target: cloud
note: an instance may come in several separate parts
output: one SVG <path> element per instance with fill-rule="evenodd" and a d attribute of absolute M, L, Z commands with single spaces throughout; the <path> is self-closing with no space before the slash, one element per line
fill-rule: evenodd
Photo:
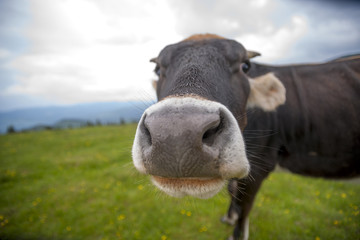
<path fill-rule="evenodd" d="M 9 50 L 0 48 L 0 59 L 4 59 L 10 57 L 11 56 L 11 52 Z"/>
<path fill-rule="evenodd" d="M 216 33 L 230 38 L 234 38 L 246 33 L 249 34 L 254 33 L 267 28 L 272 25 L 268 22 L 270 14 L 274 8 L 274 1 L 270 0 L 239 1 L 237 0 L 224 0 L 220 1 L 216 0 L 209 1 L 205 0 L 191 1 L 181 1 L 171 0 L 171 6 L 174 8 L 177 21 L 176 26 L 181 35 L 185 36 L 197 33 L 208 32 Z"/>
<path fill-rule="evenodd" d="M 233 0 L 213 1 L 199 0 L 201 1 L 178 1 L 172 0 L 171 4 L 174 8 L 177 21 L 177 29 L 183 35 L 189 35 L 200 32 L 207 32 L 216 33 L 232 39 L 236 39 L 248 49 L 255 50 L 261 52 L 263 57 L 258 58 L 265 63 L 284 58 L 297 41 L 307 33 L 308 29 L 308 23 L 305 18 L 300 15 L 292 15 L 288 18 L 283 18 L 280 25 L 275 24 L 273 17 L 273 13 L 278 6 L 279 2 L 274 0 L 266 0 L 244 1 Z"/>
<path fill-rule="evenodd" d="M 2 95 L 12 95 L 21 94 L 37 96 L 41 96 L 47 101 L 65 103 L 125 100 L 137 98 L 142 94 L 144 98 L 154 98 L 151 82 L 153 65 L 148 60 L 157 55 L 163 46 L 180 38 L 172 29 L 172 17 L 165 0 L 151 0 L 144 4 L 140 4 L 136 1 L 106 1 L 102 2 L 81 0 L 47 2 L 34 0 L 31 4 L 32 21 L 26 30 L 26 36 L 31 42 L 31 46 L 27 52 L 14 60 L 8 65 L 21 73 L 17 79 L 17 84 L 9 87 Z M 161 27 L 167 28 L 166 35 Z M 167 21 L 163 21 L 164 16 Z"/>
<path fill-rule="evenodd" d="M 360 5 L 355 1 L 343 1 L 301 0 L 290 1 L 274 0 L 254 0 L 250 1 L 228 0 L 150 0 L 146 1 L 134 0 L 75 0 L 53 1 L 32 0 L 26 4 L 22 1 L 0 5 L 0 26 L 0 71 L 5 70 L 7 76 L 16 77 L 16 81 L 5 80 L 1 85 L 6 87 L 0 92 L 0 99 L 11 99 L 15 96 L 36 96 L 36 104 L 41 100 L 53 103 L 69 103 L 124 100 L 143 98 L 155 98 L 151 85 L 153 65 L 147 60 L 156 56 L 163 47 L 196 33 L 215 33 L 241 42 L 246 48 L 261 52 L 262 56 L 257 61 L 270 63 L 309 62 L 325 60 L 331 57 L 360 50 L 360 30 L 357 25 L 360 20 Z M 8 37 L 12 34 L 24 36 L 22 40 Z M 24 52 L 24 42 L 28 42 L 26 52 Z M 19 31 L 20 24 L 24 30 Z"/>
<path fill-rule="evenodd" d="M 296 41 L 286 56 L 278 61 L 282 63 L 293 62 L 316 62 L 328 60 L 343 55 L 358 53 L 360 52 L 360 28 L 357 26 L 360 21 L 360 2 L 348 0 L 341 1 L 329 0 L 331 1 L 319 0 L 298 0 L 283 4 L 279 4 L 275 15 L 282 16 L 275 19 L 278 24 L 281 20 L 290 18 L 294 15 L 302 16 L 308 24 L 306 33 Z"/>
<path fill-rule="evenodd" d="M 29 16 L 28 15 L 25 10 L 28 5 L 26 1 L 22 0 L 17 0 L 15 1 L 0 1 L 0 45 L 3 50 L 10 51 L 13 53 L 17 53 L 22 50 L 26 43 L 27 42 L 22 39 L 21 34 L 22 28 L 25 26 Z"/>
<path fill-rule="evenodd" d="M 360 19 L 360 2 L 352 0 L 339 1 L 331 0 L 297 0 L 293 1 L 273 0 L 240 1 L 236 0 L 210 1 L 203 0 L 195 1 L 181 1 L 171 0 L 170 2 L 175 11 L 176 19 L 176 27 L 180 34 L 185 36 L 200 32 L 210 32 L 219 34 L 239 41 L 247 48 L 262 52 L 262 57 L 256 59 L 262 62 L 273 63 L 312 62 L 321 61 L 344 54 L 360 52 L 360 30 L 358 26 Z"/>
<path fill-rule="evenodd" d="M 264 62 L 273 62 L 279 59 L 286 57 L 291 49 L 298 40 L 305 35 L 308 29 L 308 24 L 305 19 L 300 16 L 293 16 L 290 23 L 287 23 L 286 25 L 279 28 L 272 28 L 268 31 L 261 32 L 252 34 L 244 34 L 237 38 L 238 41 L 242 43 L 248 49 L 257 51 L 261 53 L 263 57 L 259 58 Z"/>

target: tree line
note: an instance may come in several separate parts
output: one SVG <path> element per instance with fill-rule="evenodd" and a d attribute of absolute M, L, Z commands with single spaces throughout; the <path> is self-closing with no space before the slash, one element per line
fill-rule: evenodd
<path fill-rule="evenodd" d="M 19 132 L 40 131 L 45 130 L 66 129 L 78 128 L 85 127 L 104 126 L 119 125 L 124 125 L 130 123 L 136 123 L 139 121 L 135 120 L 127 121 L 123 118 L 120 118 L 118 122 L 113 122 L 109 121 L 107 122 L 103 122 L 99 120 L 93 121 L 88 120 L 83 122 L 76 126 L 70 124 L 66 126 L 60 126 L 56 125 L 56 124 L 52 126 L 48 125 L 39 125 L 29 128 L 20 130 L 16 130 L 16 129 L 13 125 L 9 125 L 7 128 L 6 132 L 7 134 L 11 134 Z"/>

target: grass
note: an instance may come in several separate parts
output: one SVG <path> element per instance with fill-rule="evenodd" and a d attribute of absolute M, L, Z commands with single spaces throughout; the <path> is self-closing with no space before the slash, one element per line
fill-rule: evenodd
<path fill-rule="evenodd" d="M 116 239 L 149 239 L 153 240 L 186 239 L 224 239 L 232 233 L 232 227 L 221 224 L 219 219 L 227 210 L 229 199 L 225 189 L 219 194 L 210 200 L 201 200 L 189 198 L 178 199 L 167 197 L 154 188 L 147 177 L 138 174 L 132 165 L 130 152 L 136 125 L 131 125 L 119 126 L 97 127 L 79 129 L 22 133 L 0 136 L 0 239 L 93 239 L 97 240 Z M 352 182 L 339 182 L 301 177 L 285 173 L 278 172 L 272 174 L 264 183 L 255 203 L 250 219 L 250 239 L 307 239 L 311 240 L 334 239 L 360 239 L 360 185 Z"/>

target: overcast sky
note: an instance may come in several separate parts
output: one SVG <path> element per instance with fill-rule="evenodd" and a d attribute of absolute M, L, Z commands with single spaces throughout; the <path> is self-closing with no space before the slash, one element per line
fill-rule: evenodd
<path fill-rule="evenodd" d="M 0 111 L 25 107 L 105 101 L 145 100 L 156 98 L 150 84 L 155 77 L 152 71 L 154 67 L 148 60 L 155 57 L 164 46 L 177 42 L 192 34 L 209 32 L 240 41 L 247 49 L 260 51 L 263 55 L 255 60 L 259 62 L 278 64 L 325 61 L 340 56 L 360 52 L 360 1 L 310 0 L 183 0 L 51 0 L 0 0 Z"/>

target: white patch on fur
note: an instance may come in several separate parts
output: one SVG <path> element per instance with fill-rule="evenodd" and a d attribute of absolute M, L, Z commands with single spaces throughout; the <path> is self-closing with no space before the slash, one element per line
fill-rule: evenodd
<path fill-rule="evenodd" d="M 212 101 L 191 97 L 175 97 L 171 98 L 168 98 L 157 103 L 149 107 L 144 113 L 140 121 L 141 123 L 145 115 L 149 115 L 153 112 L 165 107 L 180 108 L 193 107 L 205 109 L 209 112 L 217 112 L 219 111 L 226 116 L 227 127 L 222 134 L 226 134 L 230 136 L 231 140 L 226 142 L 228 144 L 221 149 L 220 154 L 221 159 L 219 160 L 220 164 L 219 169 L 222 179 L 229 179 L 234 177 L 241 178 L 246 177 L 250 170 L 250 165 L 246 155 L 244 142 L 240 128 L 235 118 L 229 110 L 222 104 Z M 203 198 L 212 196 L 218 192 L 224 184 L 222 183 L 220 188 L 209 186 L 208 190 L 193 188 L 189 190 L 190 186 L 178 188 L 172 190 L 167 187 L 162 186 L 158 183 L 154 182 L 156 186 L 170 195 L 180 197 L 186 194 Z M 139 131 L 140 125 L 139 123 L 135 138 L 132 153 L 133 161 L 136 168 L 142 173 L 147 173 L 143 163 L 143 150 L 140 146 Z M 205 194 L 205 192 L 209 192 L 209 194 Z"/>
<path fill-rule="evenodd" d="M 229 218 L 228 214 L 224 215 L 221 220 L 222 222 L 233 226 L 233 224 L 234 226 L 239 218 L 239 216 L 237 212 L 233 211 L 231 211 L 230 216 Z"/>
<path fill-rule="evenodd" d="M 249 219 L 250 218 L 246 217 L 244 225 L 243 233 L 243 237 L 242 240 L 248 240 L 249 236 Z"/>
<path fill-rule="evenodd" d="M 247 108 L 251 108 L 258 107 L 266 111 L 273 111 L 279 106 L 285 103 L 286 99 L 286 90 L 284 86 L 278 78 L 274 75 L 275 74 L 271 72 L 253 79 L 249 78 L 251 89 L 250 95 L 247 104 Z"/>

